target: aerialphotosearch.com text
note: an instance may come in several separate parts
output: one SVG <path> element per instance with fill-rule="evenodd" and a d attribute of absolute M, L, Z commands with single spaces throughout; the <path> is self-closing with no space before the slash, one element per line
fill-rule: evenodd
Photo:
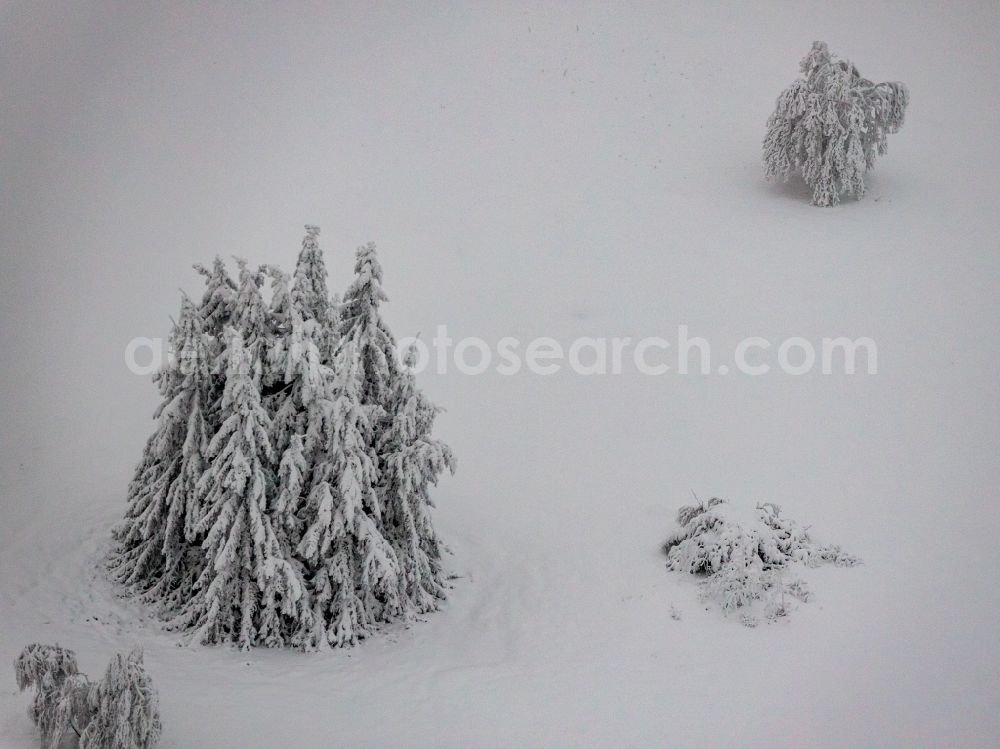
<path fill-rule="evenodd" d="M 729 355 L 717 361 L 711 343 L 704 337 L 692 335 L 687 325 L 679 325 L 672 339 L 659 336 L 633 337 L 578 337 L 566 342 L 549 337 L 536 337 L 526 341 L 512 336 L 503 337 L 493 343 L 477 336 L 451 337 L 447 325 L 439 325 L 430 341 L 417 337 L 403 338 L 397 344 L 397 359 L 403 363 L 412 348 L 411 369 L 416 373 L 430 371 L 442 375 L 455 372 L 465 375 L 479 375 L 492 371 L 505 376 L 527 373 L 547 377 L 565 370 L 583 376 L 620 375 L 632 372 L 650 376 L 677 375 L 730 375 L 762 376 L 771 373 L 800 376 L 818 371 L 825 375 L 878 374 L 878 354 L 876 342 L 868 337 L 825 337 L 815 340 L 794 336 L 775 341 L 756 336 L 744 338 L 733 347 Z M 125 363 L 131 371 L 142 376 L 160 370 L 165 358 L 173 356 L 160 339 L 138 337 L 129 342 L 125 352 Z"/>

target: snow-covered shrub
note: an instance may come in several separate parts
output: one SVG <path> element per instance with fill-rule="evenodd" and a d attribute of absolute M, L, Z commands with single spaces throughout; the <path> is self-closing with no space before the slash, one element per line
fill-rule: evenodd
<path fill-rule="evenodd" d="M 839 203 L 841 193 L 852 193 L 860 199 L 865 191 L 864 174 L 873 167 L 875 158 L 887 152 L 886 134 L 897 132 L 902 125 L 909 96 L 906 86 L 898 82 L 875 83 L 862 77 L 852 64 L 832 56 L 824 42 L 814 42 L 811 51 L 799 64 L 804 77 L 798 79 L 778 97 L 775 111 L 768 120 L 768 131 L 763 144 L 765 172 L 768 177 L 787 179 L 794 171 L 800 171 L 805 182 L 813 191 L 812 202 L 820 207 Z"/>
<path fill-rule="evenodd" d="M 143 657 L 141 649 L 135 649 L 127 654 L 120 653 L 113 656 L 103 679 L 91 685 L 87 698 L 93 717 L 80 736 L 80 749 L 150 749 L 156 745 L 161 733 L 157 693 L 143 665 Z"/>
<path fill-rule="evenodd" d="M 64 737 L 77 738 L 79 749 L 152 749 L 160 736 L 160 726 L 157 695 L 150 679 L 143 667 L 141 650 L 136 649 L 126 655 L 115 654 L 103 679 L 93 684 L 78 670 L 75 654 L 71 651 L 57 646 L 33 644 L 25 648 L 15 662 L 15 675 L 20 691 L 34 685 L 37 691 L 28 714 L 40 729 L 43 749 L 54 749 L 62 745 Z"/>
<path fill-rule="evenodd" d="M 27 645 L 15 661 L 15 677 L 20 692 L 32 686 L 36 691 L 28 712 L 29 716 L 39 729 L 43 747 L 57 747 L 65 734 L 71 731 L 80 731 L 89 715 L 84 698 L 81 714 L 74 716 L 71 709 L 81 684 L 75 652 L 56 645 L 35 644 Z M 84 676 L 82 686 L 86 689 L 86 681 Z"/>
<path fill-rule="evenodd" d="M 718 497 L 690 506 L 681 507 L 677 515 L 679 527 L 664 544 L 668 569 L 703 576 L 702 597 L 718 604 L 725 613 L 742 609 L 744 624 L 756 619 L 754 609 L 763 607 L 765 617 L 772 620 L 788 614 L 790 597 L 804 602 L 809 596 L 805 582 L 787 573 L 789 566 L 798 563 L 811 567 L 826 563 L 851 567 L 860 561 L 835 546 L 821 545 L 814 542 L 804 527 L 781 515 L 779 506 L 771 503 L 757 504 L 752 512 L 741 511 Z"/>
<path fill-rule="evenodd" d="M 419 391 L 408 363 L 399 361 L 395 340 L 382 315 L 382 269 L 372 243 L 357 250 L 354 280 L 341 300 L 329 292 L 317 227 L 308 226 L 293 278 L 272 265 L 254 269 L 241 259 L 236 281 L 218 257 L 211 268 L 197 267 L 207 282 L 200 304 L 184 297 L 171 342 L 175 354 L 156 378 L 163 400 L 155 415 L 157 425 L 129 487 L 127 512 L 114 531 L 116 546 L 109 561 L 110 574 L 131 594 L 154 606 L 171 627 L 185 631 L 194 642 L 314 648 L 352 645 L 387 623 L 435 610 L 446 593 L 441 544 L 431 524 L 429 487 L 456 464 L 449 448 L 431 435 L 438 408 Z M 271 294 L 267 301 L 261 289 L 269 278 Z"/>

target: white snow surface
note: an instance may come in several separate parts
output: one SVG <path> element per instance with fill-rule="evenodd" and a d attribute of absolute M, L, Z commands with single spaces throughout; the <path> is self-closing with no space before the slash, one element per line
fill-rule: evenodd
<path fill-rule="evenodd" d="M 113 653 L 141 643 L 161 700 L 164 747 L 497 746 L 986 747 L 1000 745 L 1000 564 L 1000 251 L 997 197 L 1000 192 L 1000 5 L 989 3 L 580 3 L 244 5 L 11 2 L 0 7 L 0 235 L 4 264 L 0 287 L 0 748 L 38 745 L 13 677 L 12 660 L 28 642 L 58 643 L 77 651 L 81 668 L 96 677 Z M 458 473 L 436 489 L 436 526 L 451 546 L 455 588 L 444 610 L 350 650 L 327 653 L 180 647 L 135 603 L 118 599 L 100 567 L 158 397 L 150 379 L 129 373 L 122 354 L 130 338 L 167 335 L 180 288 L 201 293 L 192 263 L 235 254 L 292 268 L 305 222 L 320 224 L 332 290 L 347 288 L 354 247 L 373 238 L 385 267 L 386 313 L 398 337 L 446 325 L 459 337 L 675 336 L 679 323 L 712 342 L 717 362 L 744 336 L 871 336 L 879 346 L 878 375 L 577 376 L 422 374 L 419 381 L 446 410 L 437 429 L 458 455 Z M 904 80 L 913 95 L 905 124 L 871 174 L 866 199 L 829 209 L 811 207 L 804 184 L 765 184 L 759 155 L 767 117 L 813 40 L 823 39 L 875 80 Z M 860 568 L 811 570 L 812 600 L 786 621 L 749 630 L 698 603 L 695 581 L 667 572 L 660 546 L 692 491 L 748 505 L 765 499 L 865 561 Z"/>

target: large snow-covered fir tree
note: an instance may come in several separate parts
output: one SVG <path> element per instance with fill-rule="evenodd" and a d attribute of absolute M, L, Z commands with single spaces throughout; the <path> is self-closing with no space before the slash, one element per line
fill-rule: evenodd
<path fill-rule="evenodd" d="M 313 446 L 317 453 L 306 510 L 309 521 L 298 551 L 310 563 L 316 627 L 310 646 L 351 644 L 371 633 L 379 624 L 433 610 L 444 595 L 439 544 L 429 517 L 430 500 L 427 490 L 443 470 L 455 468 L 450 449 L 429 437 L 436 410 L 416 389 L 412 373 L 398 361 L 395 342 L 379 308 L 388 299 L 381 286 L 383 272 L 373 243 L 358 248 L 355 267 L 355 279 L 343 298 L 332 366 L 334 377 L 325 405 L 324 442 Z"/>
<path fill-rule="evenodd" d="M 415 363 L 415 351 L 411 346 L 404 360 L 405 366 L 397 377 L 389 401 L 388 420 L 378 446 L 382 474 L 380 483 L 383 499 L 386 534 L 400 561 L 404 594 L 420 612 L 433 610 L 444 596 L 444 585 L 441 561 L 441 547 L 432 524 L 429 511 L 433 504 L 428 490 L 443 471 L 455 469 L 454 456 L 448 446 L 431 436 L 435 418 L 439 409 L 429 401 L 417 387 L 412 370 Z"/>
<path fill-rule="evenodd" d="M 441 567 L 441 547 L 431 523 L 429 488 L 445 469 L 454 473 L 455 461 L 449 447 L 431 437 L 435 417 L 439 410 L 418 390 L 411 370 L 415 360 L 412 346 L 401 363 L 395 339 L 381 314 L 381 304 L 389 299 L 382 288 L 383 272 L 374 243 L 357 248 L 355 280 L 344 296 L 340 311 L 339 342 L 351 342 L 356 351 L 361 369 L 361 399 L 372 411 L 377 420 L 373 446 L 379 478 L 377 491 L 383 514 L 383 533 L 399 560 L 401 594 L 408 607 L 418 612 L 433 610 L 444 596 L 444 584 Z"/>
<path fill-rule="evenodd" d="M 378 490 L 377 456 L 374 451 L 375 429 L 382 409 L 362 402 L 363 371 L 355 342 L 347 340 L 339 349 L 335 362 L 336 377 L 327 403 L 329 428 L 313 471 L 313 481 L 307 506 L 309 522 L 299 546 L 299 553 L 309 563 L 315 608 L 314 619 L 317 626 L 309 643 L 311 647 L 353 644 L 371 633 L 379 622 L 390 621 L 405 612 L 405 606 L 399 595 L 400 562 L 382 532 L 382 510 Z"/>
<path fill-rule="evenodd" d="M 157 375 L 163 399 L 157 412 L 158 428 L 149 440 L 129 490 L 127 512 L 113 532 L 119 546 L 111 561 L 112 574 L 131 591 L 160 604 L 177 604 L 190 594 L 191 574 L 198 567 L 189 557 L 199 555 L 192 545 L 201 512 L 197 484 L 205 469 L 205 453 L 209 436 L 204 414 L 211 388 L 210 355 L 200 313 L 185 295 L 172 338 L 172 356 L 166 368 Z"/>
<path fill-rule="evenodd" d="M 896 132 L 902 126 L 909 96 L 906 86 L 898 82 L 875 83 L 862 77 L 853 65 L 833 56 L 824 42 L 814 42 L 810 52 L 799 65 L 804 77 L 798 79 L 778 97 L 775 110 L 768 121 L 768 131 L 763 144 L 763 158 L 767 177 L 787 179 L 793 172 L 800 171 L 805 182 L 813 191 L 812 202 L 820 207 L 839 203 L 841 193 L 850 193 L 861 199 L 865 190 L 864 175 L 873 167 L 875 158 L 887 152 L 887 134 Z"/>
<path fill-rule="evenodd" d="M 279 459 L 278 472 L 277 502 L 283 513 L 290 530 L 301 530 L 302 520 L 301 509 L 319 447 L 325 442 L 328 397 L 332 371 L 320 362 L 320 353 L 313 340 L 314 326 L 312 321 L 303 321 L 293 307 L 290 330 L 272 350 L 272 361 L 277 371 L 282 371 L 284 386 L 276 402 L 272 424 L 273 442 Z"/>
<path fill-rule="evenodd" d="M 177 354 L 157 377 L 163 399 L 156 426 L 131 484 L 125 518 L 117 525 L 109 569 L 127 594 L 139 596 L 195 642 L 316 648 L 354 644 L 385 624 L 434 610 L 445 595 L 442 548 L 431 521 L 429 487 L 455 463 L 450 449 L 431 435 L 437 408 L 423 396 L 409 367 L 398 361 L 395 341 L 381 314 L 383 273 L 373 244 L 358 248 L 354 280 L 341 303 L 329 293 L 317 228 L 308 225 L 293 279 L 273 265 L 253 269 L 241 259 L 236 281 L 218 257 L 210 269 L 196 266 L 207 282 L 199 305 L 185 298 L 171 341 Z M 272 297 L 266 301 L 261 291 L 268 276 Z"/>
<path fill-rule="evenodd" d="M 193 640 L 203 643 L 235 642 L 246 648 L 259 642 L 266 645 L 283 645 L 291 632 L 297 631 L 307 607 L 300 573 L 288 547 L 274 531 L 269 495 L 273 496 L 272 451 L 269 434 L 270 419 L 260 403 L 259 364 L 254 361 L 239 332 L 231 328 L 227 332 L 227 359 L 226 384 L 221 407 L 223 419 L 207 448 L 211 462 L 197 484 L 205 508 L 197 529 L 204 537 L 205 561 L 192 595 L 173 624 L 186 629 L 194 629 Z"/>

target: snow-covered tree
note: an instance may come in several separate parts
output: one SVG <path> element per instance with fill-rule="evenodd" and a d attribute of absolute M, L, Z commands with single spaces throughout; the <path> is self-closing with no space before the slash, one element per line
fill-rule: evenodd
<path fill-rule="evenodd" d="M 208 391 L 203 409 L 206 418 L 213 427 L 218 423 L 217 409 L 222 396 L 225 382 L 224 374 L 225 362 L 223 355 L 223 331 L 231 324 L 237 299 L 238 286 L 229 274 L 222 259 L 217 255 L 210 270 L 197 263 L 194 267 L 205 279 L 205 287 L 198 310 L 202 319 L 211 374 Z"/>
<path fill-rule="evenodd" d="M 330 296 L 327 283 L 327 272 L 322 252 L 318 243 L 319 227 L 308 225 L 296 266 L 291 291 L 291 299 L 305 322 L 314 321 L 313 339 L 319 350 L 323 363 L 330 363 L 336 345 L 339 314 L 339 301 L 336 295 Z"/>
<path fill-rule="evenodd" d="M 430 436 L 436 409 L 416 389 L 411 371 L 400 366 L 393 337 L 379 310 L 387 297 L 381 286 L 383 274 L 373 243 L 358 248 L 355 267 L 356 278 L 342 299 L 336 352 L 332 364 L 334 377 L 326 438 L 316 460 L 307 509 L 310 522 L 298 549 L 314 570 L 312 578 L 316 623 L 327 621 L 326 642 L 332 645 L 352 644 L 382 623 L 435 609 L 444 592 L 440 561 L 441 549 L 430 520 L 428 488 L 443 470 L 455 466 L 450 449 Z"/>
<path fill-rule="evenodd" d="M 199 267 L 207 286 L 199 305 L 185 299 L 171 342 L 178 353 L 157 377 L 162 397 L 156 427 L 130 486 L 128 509 L 114 533 L 117 544 L 109 564 L 113 577 L 125 584 L 125 591 L 156 605 L 172 627 L 186 631 L 194 642 L 235 642 L 242 646 L 290 644 L 309 648 L 352 645 L 384 624 L 435 609 L 445 592 L 441 545 L 431 523 L 429 490 L 443 471 L 455 469 L 451 450 L 431 436 L 437 408 L 418 390 L 411 371 L 397 360 L 395 341 L 380 312 L 382 271 L 373 244 L 358 248 L 355 278 L 342 301 L 329 296 L 317 228 L 309 226 L 293 280 L 273 265 L 254 270 L 241 259 L 236 283 L 218 257 L 211 269 Z M 266 275 L 272 284 L 270 304 L 260 292 Z"/>
<path fill-rule="evenodd" d="M 286 285 L 279 270 L 271 273 L 280 275 L 274 284 L 276 290 L 271 303 L 276 318 L 280 315 L 281 323 L 268 354 L 268 366 L 273 379 L 268 406 L 272 416 L 272 444 L 279 457 L 275 509 L 282 519 L 281 527 L 289 534 L 289 542 L 294 548 L 301 537 L 302 524 L 300 515 L 309 486 L 317 445 L 323 441 L 325 409 L 324 402 L 333 372 L 321 362 L 321 354 L 314 340 L 320 325 L 314 320 L 303 320 L 297 305 L 287 300 L 277 291 Z"/>
<path fill-rule="evenodd" d="M 251 270 L 245 259 L 237 258 L 239 270 L 239 283 L 233 306 L 232 324 L 240 334 L 244 347 L 248 353 L 255 368 L 263 367 L 265 351 L 270 339 L 271 312 L 260 291 L 264 281 L 264 274 L 261 269 Z M 255 376 L 261 376 L 262 372 L 257 372 Z"/>
<path fill-rule="evenodd" d="M 270 420 L 261 405 L 258 381 L 240 333 L 231 328 L 227 332 L 227 365 L 225 390 L 221 405 L 222 422 L 207 448 L 211 461 L 198 486 L 205 511 L 196 531 L 205 534 L 202 546 L 207 560 L 196 583 L 194 593 L 174 622 L 174 626 L 193 630 L 192 639 L 198 642 L 236 642 L 245 648 L 255 644 L 282 645 L 302 626 L 306 595 L 298 569 L 290 558 L 290 553 L 273 530 L 269 493 L 273 492 L 272 451 L 269 435 Z"/>
<path fill-rule="evenodd" d="M 861 199 L 865 190 L 864 174 L 873 167 L 876 157 L 885 154 L 887 149 L 887 134 L 896 132 L 902 126 L 909 95 L 906 86 L 900 82 L 875 83 L 862 77 L 851 63 L 833 57 L 824 42 L 814 42 L 811 51 L 799 65 L 804 77 L 798 79 L 778 97 L 775 111 L 768 120 L 768 130 L 764 143 L 764 164 L 767 177 L 787 179 L 794 171 L 800 171 L 805 182 L 813 191 L 812 202 L 820 207 L 839 203 L 841 193 L 851 193 Z"/>
<path fill-rule="evenodd" d="M 200 313 L 185 295 L 180 315 L 172 336 L 172 358 L 157 376 L 164 400 L 156 413 L 157 429 L 148 442 L 141 462 L 130 487 L 126 514 L 113 531 L 118 546 L 110 561 L 112 573 L 130 592 L 142 594 L 149 601 L 167 607 L 185 599 L 190 593 L 192 571 L 197 568 L 198 550 L 191 544 L 201 512 L 196 484 L 205 470 L 205 452 L 209 436 L 203 411 L 210 391 L 210 358 Z"/>
<path fill-rule="evenodd" d="M 229 274 L 222 259 L 216 255 L 211 270 L 197 263 L 194 267 L 206 280 L 206 284 L 199 310 L 205 324 L 206 332 L 216 337 L 220 336 L 225 327 L 229 323 L 236 297 L 237 285 Z"/>
<path fill-rule="evenodd" d="M 325 444 L 328 431 L 329 396 L 332 371 L 320 362 L 320 353 L 313 339 L 317 325 L 315 321 L 303 321 L 294 305 L 290 311 L 290 330 L 274 344 L 270 355 L 273 372 L 283 372 L 281 381 L 283 386 L 272 399 L 274 411 L 271 434 L 276 455 L 280 456 L 277 469 L 274 505 L 274 531 L 290 549 L 298 548 L 306 524 L 309 520 L 306 504 L 318 455 Z M 297 644 L 304 642 L 311 634 L 307 638 L 294 638 Z"/>
<path fill-rule="evenodd" d="M 298 548 L 299 554 L 309 563 L 313 593 L 315 630 L 307 645 L 313 647 L 352 645 L 373 632 L 378 623 L 390 621 L 402 614 L 406 608 L 400 597 L 400 568 L 393 549 L 382 534 L 382 511 L 378 490 L 379 475 L 374 447 L 374 426 L 381 414 L 377 406 L 366 406 L 362 400 L 364 373 L 356 342 L 348 338 L 339 348 L 334 364 L 335 380 L 328 405 L 326 442 L 320 446 L 307 506 L 309 522 Z"/>
<path fill-rule="evenodd" d="M 412 369 L 415 363 L 415 350 L 412 346 L 407 352 L 403 367 L 397 377 L 388 407 L 391 418 L 380 438 L 378 448 L 382 469 L 380 488 L 383 498 L 386 535 L 393 547 L 402 569 L 403 593 L 420 613 L 433 610 L 444 596 L 444 584 L 441 563 L 441 547 L 432 524 L 429 510 L 433 505 L 428 491 L 444 470 L 455 471 L 455 459 L 449 447 L 431 436 L 435 417 L 439 410 L 417 388 Z"/>
<path fill-rule="evenodd" d="M 355 278 L 341 301 L 339 310 L 338 345 L 351 344 L 361 359 L 362 377 L 361 395 L 364 402 L 372 404 L 385 404 L 391 399 L 394 384 L 400 371 L 395 342 L 390 330 L 381 316 L 380 305 L 389 299 L 382 288 L 383 272 L 374 243 L 369 243 L 358 248 L 354 270 Z"/>
<path fill-rule="evenodd" d="M 330 303 L 330 299 L 327 283 L 328 276 L 321 250 L 318 243 L 319 226 L 306 225 L 306 232 L 298 258 L 294 274 L 294 280 L 291 292 L 293 301 L 299 309 L 303 318 L 324 321 L 328 319 L 327 309 Z"/>
<path fill-rule="evenodd" d="M 405 367 L 399 361 L 396 343 L 381 313 L 381 306 L 388 298 L 382 287 L 383 273 L 374 244 L 370 243 L 357 249 L 354 281 L 344 296 L 340 309 L 339 343 L 349 342 L 356 348 L 361 368 L 360 400 L 373 410 L 377 469 L 380 475 L 378 490 L 381 506 L 385 509 L 384 533 L 394 549 L 401 568 L 400 584 L 407 611 L 424 612 L 436 608 L 438 600 L 445 596 L 440 563 L 441 549 L 431 522 L 429 488 L 444 470 L 454 470 L 454 458 L 449 448 L 430 436 L 438 409 L 417 389 L 412 369 L 416 349 L 409 349 Z"/>

